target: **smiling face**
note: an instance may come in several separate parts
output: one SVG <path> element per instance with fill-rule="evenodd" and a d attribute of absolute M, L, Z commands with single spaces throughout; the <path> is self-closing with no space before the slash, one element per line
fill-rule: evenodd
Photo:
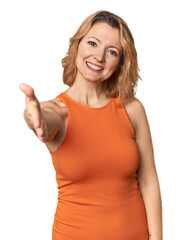
<path fill-rule="evenodd" d="M 88 81 L 101 82 L 109 78 L 117 68 L 118 66 L 121 54 L 121 47 L 119 35 L 119 30 L 110 26 L 106 23 L 100 22 L 93 25 L 89 32 L 84 36 L 79 45 L 76 59 L 77 73 L 76 79 L 81 77 Z"/>

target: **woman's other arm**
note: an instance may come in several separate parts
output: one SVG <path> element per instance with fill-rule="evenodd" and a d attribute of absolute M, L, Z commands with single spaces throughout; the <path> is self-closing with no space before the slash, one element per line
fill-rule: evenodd
<path fill-rule="evenodd" d="M 25 95 L 26 107 L 24 111 L 24 118 L 29 128 L 32 129 L 37 136 L 42 142 L 46 142 L 52 140 L 56 135 L 58 131 L 62 128 L 63 124 L 63 113 L 62 108 L 60 108 L 56 102 L 52 100 L 50 101 L 43 102 L 39 102 L 35 95 L 34 90 L 34 89 L 26 84 L 20 84 L 20 89 Z"/>
<path fill-rule="evenodd" d="M 162 203 L 159 184 L 154 158 L 154 154 L 151 134 L 149 125 L 146 113 L 144 107 L 140 101 L 137 99 L 133 103 L 133 113 L 132 115 L 134 119 L 135 126 L 135 130 L 136 144 L 137 144 L 140 156 L 140 163 L 138 171 L 138 180 L 139 186 L 145 206 L 146 210 L 148 224 L 149 234 L 149 240 L 163 240 L 162 231 Z"/>

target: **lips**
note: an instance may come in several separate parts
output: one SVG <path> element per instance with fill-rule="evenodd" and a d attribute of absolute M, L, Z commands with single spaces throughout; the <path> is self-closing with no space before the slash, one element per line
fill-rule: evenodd
<path fill-rule="evenodd" d="M 93 70 L 99 71 L 103 71 L 101 70 L 105 69 L 100 66 L 89 62 L 86 62 L 87 66 Z"/>

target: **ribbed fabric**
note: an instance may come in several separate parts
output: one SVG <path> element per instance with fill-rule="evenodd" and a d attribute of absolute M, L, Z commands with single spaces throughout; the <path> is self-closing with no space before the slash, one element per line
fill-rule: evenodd
<path fill-rule="evenodd" d="M 77 102 L 63 92 L 57 96 L 68 108 L 68 122 L 65 139 L 55 152 L 50 153 L 52 158 L 54 168 L 56 172 L 56 179 L 58 186 L 58 200 L 52 228 L 52 240 L 148 240 L 148 230 L 146 212 L 143 200 L 138 185 L 136 172 L 139 165 L 139 153 L 136 143 L 133 129 L 124 106 L 118 107 L 116 104 L 118 98 L 111 98 L 108 104 L 103 107 L 98 108 L 88 107 Z"/>

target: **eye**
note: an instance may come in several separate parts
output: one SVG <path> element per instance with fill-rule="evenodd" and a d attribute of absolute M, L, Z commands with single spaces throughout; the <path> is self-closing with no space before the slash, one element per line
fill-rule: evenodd
<path fill-rule="evenodd" d="M 90 44 L 90 45 L 95 47 L 96 45 L 96 43 L 92 41 L 89 41 L 88 44 Z"/>
<path fill-rule="evenodd" d="M 117 53 L 115 51 L 111 50 L 108 51 L 112 54 L 110 55 L 117 56 Z"/>

